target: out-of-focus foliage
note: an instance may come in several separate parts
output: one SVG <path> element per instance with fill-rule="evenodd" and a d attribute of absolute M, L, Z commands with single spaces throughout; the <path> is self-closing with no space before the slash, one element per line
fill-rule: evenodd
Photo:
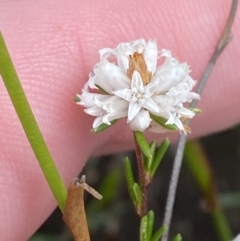
<path fill-rule="evenodd" d="M 105 196 L 101 202 L 96 200 L 86 193 L 86 206 L 92 241 L 126 241 L 139 240 L 139 219 L 136 214 L 128 193 L 127 186 L 123 169 L 123 160 L 127 155 L 131 159 L 133 167 L 134 177 L 136 178 L 136 166 L 134 160 L 134 153 L 124 153 L 117 156 L 108 156 L 89 161 L 82 173 L 87 175 L 87 182 Z M 233 129 L 211 136 L 201 139 L 200 142 L 208 158 L 213 171 L 213 175 L 216 183 L 216 187 L 219 193 L 219 202 L 222 206 L 228 222 L 234 234 L 239 233 L 240 221 L 240 177 L 239 173 L 240 169 L 240 126 Z M 184 241 L 206 241 L 219 240 L 217 235 L 201 191 L 193 178 L 188 166 L 184 162 L 180 177 L 170 237 L 172 239 L 176 233 L 181 233 Z M 153 179 L 153 184 L 149 191 L 149 208 L 155 211 L 155 225 L 154 230 L 157 230 L 162 224 L 163 213 L 174 154 L 174 146 L 172 146 L 163 159 L 160 167 L 157 171 Z M 49 236 L 44 236 L 41 237 L 35 235 L 43 234 L 52 235 L 50 240 L 63 241 L 72 241 L 71 237 L 65 227 L 62 221 L 60 212 L 56 211 L 49 219 L 29 241 L 46 241 Z M 40 238 L 37 240 L 32 239 L 36 237 Z"/>

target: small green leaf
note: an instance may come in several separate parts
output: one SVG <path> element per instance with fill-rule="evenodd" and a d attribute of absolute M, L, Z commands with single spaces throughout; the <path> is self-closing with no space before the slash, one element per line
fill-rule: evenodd
<path fill-rule="evenodd" d="M 155 173 L 162 160 L 163 157 L 166 152 L 167 148 L 168 148 L 169 144 L 170 143 L 168 138 L 166 138 L 161 144 L 159 148 L 156 151 L 153 159 L 152 164 L 150 168 L 150 174 L 152 178 Z"/>
<path fill-rule="evenodd" d="M 151 241 L 159 241 L 159 240 L 162 236 L 167 230 L 168 228 L 165 226 L 163 226 L 157 230 L 151 239 Z"/>
<path fill-rule="evenodd" d="M 181 241 L 182 240 L 182 236 L 179 234 L 175 236 L 173 240 L 174 241 Z"/>
<path fill-rule="evenodd" d="M 150 114 L 150 117 L 160 125 L 167 129 L 174 131 L 178 130 L 177 126 L 174 124 L 166 124 L 167 120 L 165 118 L 153 115 L 154 114 Z"/>
<path fill-rule="evenodd" d="M 136 201 L 136 205 L 140 205 L 141 203 L 142 197 L 140 188 L 138 183 L 134 183 L 132 188 L 134 195 L 134 197 Z"/>
<path fill-rule="evenodd" d="M 152 150 L 152 155 L 154 155 L 156 149 L 157 143 L 156 141 L 152 141 L 149 146 L 150 146 L 151 152 Z"/>
<path fill-rule="evenodd" d="M 96 128 L 91 130 L 92 132 L 97 133 L 101 132 L 105 130 L 114 124 L 119 120 L 117 119 L 114 120 L 110 122 L 112 124 L 110 125 L 104 123 L 100 125 L 100 126 Z"/>
<path fill-rule="evenodd" d="M 149 159 L 151 159 L 153 157 L 152 152 L 147 141 L 146 140 L 142 132 L 138 131 L 134 131 L 135 138 L 137 142 L 137 143 L 141 149 L 142 153 Z"/>
<path fill-rule="evenodd" d="M 140 227 L 140 241 L 149 241 L 147 231 L 148 222 L 148 218 L 146 214 L 143 218 L 142 216 Z"/>
<path fill-rule="evenodd" d="M 147 215 L 147 240 L 149 241 L 151 240 L 153 227 L 154 221 L 154 212 L 151 210 L 150 210 Z"/>
<path fill-rule="evenodd" d="M 127 156 L 124 160 L 124 165 L 126 178 L 127 180 L 128 186 L 132 188 L 132 187 L 134 184 L 134 180 L 132 168 L 131 163 L 128 157 Z"/>
<path fill-rule="evenodd" d="M 100 90 L 100 92 L 103 94 L 109 95 L 109 93 L 103 89 L 103 88 L 98 85 L 95 86 Z"/>
<path fill-rule="evenodd" d="M 131 163 L 128 157 L 127 156 L 124 160 L 124 166 L 125 174 L 127 182 L 129 193 L 132 200 L 135 205 L 136 203 L 135 195 L 133 191 L 134 181 L 133 173 Z"/>
<path fill-rule="evenodd" d="M 74 100 L 76 103 L 81 101 L 81 99 L 76 95 L 74 98 Z"/>
<path fill-rule="evenodd" d="M 152 153 L 152 157 L 151 159 L 147 159 L 145 168 L 146 172 L 150 172 L 150 169 L 152 164 L 156 149 L 157 145 L 157 143 L 158 142 L 154 141 L 150 143 L 150 146 L 149 144 Z"/>
<path fill-rule="evenodd" d="M 202 110 L 197 108 L 189 108 L 189 110 L 190 110 L 196 114 L 198 114 L 202 112 Z"/>

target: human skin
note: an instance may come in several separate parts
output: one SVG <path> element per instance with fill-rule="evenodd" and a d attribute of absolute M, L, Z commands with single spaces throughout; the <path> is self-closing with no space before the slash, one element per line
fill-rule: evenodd
<path fill-rule="evenodd" d="M 119 42 L 135 40 L 139 38 L 152 39 L 157 39 L 159 48 L 170 49 L 175 57 L 182 62 L 187 61 L 192 70 L 191 76 L 198 80 L 203 72 L 223 29 L 230 7 L 230 1 L 225 0 L 219 1 L 212 0 L 192 1 L 185 0 L 155 1 L 133 0 L 123 1 L 105 0 L 97 1 L 91 0 L 85 1 L 78 0 L 6 1 L 0 0 L 0 30 L 3 34 L 16 68 L 29 101 L 50 150 L 66 184 L 76 177 L 87 160 L 91 156 L 117 152 L 133 148 L 133 142 L 132 133 L 123 119 L 103 133 L 99 134 L 90 133 L 93 117 L 88 116 L 83 112 L 83 108 L 75 104 L 73 100 L 76 93 L 80 93 L 81 89 L 88 78 L 88 74 L 99 59 L 98 50 L 105 47 L 115 47 Z M 52 211 L 56 204 L 25 136 L 2 81 L 0 81 L 0 104 L 1 108 L 0 129 L 0 195 L 1 199 L 0 212 L 0 235 L 2 241 L 26 241 Z M 194 118 L 191 124 L 192 132 L 188 137 L 193 138 L 205 135 L 230 127 L 239 122 L 240 116 L 238 109 L 240 102 L 240 70 L 239 66 L 240 54 L 239 42 L 240 32 L 239 13 L 232 28 L 234 38 L 221 56 L 211 76 L 202 96 L 198 107 L 204 110 L 202 114 Z M 155 134 L 149 137 L 160 140 L 164 137 Z M 173 142 L 178 137 L 177 133 L 171 136 Z"/>

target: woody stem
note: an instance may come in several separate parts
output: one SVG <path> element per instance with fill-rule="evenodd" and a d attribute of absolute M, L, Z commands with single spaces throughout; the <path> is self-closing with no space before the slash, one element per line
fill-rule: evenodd
<path fill-rule="evenodd" d="M 136 156 L 138 168 L 139 175 L 139 179 L 141 188 L 141 194 L 142 198 L 140 210 L 140 214 L 138 214 L 142 217 L 146 215 L 147 213 L 147 201 L 148 203 L 147 196 L 147 190 L 146 173 L 144 167 L 144 162 L 143 155 L 141 149 L 138 144 L 135 138 L 136 148 Z"/>

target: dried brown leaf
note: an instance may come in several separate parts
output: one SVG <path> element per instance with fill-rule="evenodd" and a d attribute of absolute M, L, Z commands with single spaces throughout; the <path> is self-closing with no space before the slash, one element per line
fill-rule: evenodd
<path fill-rule="evenodd" d="M 63 216 L 63 218 L 66 224 L 71 231 L 75 241 L 90 241 L 90 237 L 87 223 L 85 210 L 84 203 L 84 187 L 81 186 L 81 181 L 78 180 L 80 179 L 74 179 L 74 180 L 70 185 L 68 188 L 68 191 L 66 205 Z"/>

